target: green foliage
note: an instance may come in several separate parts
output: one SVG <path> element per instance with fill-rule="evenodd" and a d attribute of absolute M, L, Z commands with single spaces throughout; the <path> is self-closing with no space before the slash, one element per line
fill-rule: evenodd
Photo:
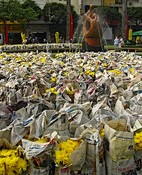
<path fill-rule="evenodd" d="M 142 23 L 142 7 L 130 7 L 132 8 L 128 8 L 128 19 L 133 23 L 138 26 Z"/>
<path fill-rule="evenodd" d="M 21 5 L 18 0 L 12 0 L 6 1 L 2 0 L 1 2 L 0 0 L 0 13 L 1 11 L 0 16 L 0 21 L 9 21 L 7 20 L 12 21 L 22 19 L 22 9 Z"/>
<path fill-rule="evenodd" d="M 23 5 L 22 3 L 22 8 L 27 10 L 25 11 L 29 13 L 25 16 L 28 16 L 28 14 L 31 15 L 33 15 L 33 18 L 37 18 L 37 16 L 40 20 L 42 13 L 42 12 L 41 8 L 37 5 L 35 1 L 31 0 L 24 0 Z"/>
<path fill-rule="evenodd" d="M 66 6 L 62 4 L 54 3 L 47 3 L 44 7 L 43 12 L 43 16 L 45 21 L 49 21 L 53 23 L 58 23 L 62 24 L 66 22 Z"/>
<path fill-rule="evenodd" d="M 33 20 L 33 21 L 37 19 L 38 18 L 38 14 L 30 7 L 23 9 L 23 20 L 21 21 L 29 22 Z"/>
<path fill-rule="evenodd" d="M 3 0 L 1 1 L 0 2 L 0 21 L 4 21 L 9 20 L 9 14 L 7 13 L 8 3 L 6 2 L 5 4 L 4 0 Z"/>
<path fill-rule="evenodd" d="M 66 22 L 67 13 L 67 9 L 66 5 L 58 3 L 47 3 L 44 7 L 43 12 L 43 16 L 44 20 L 50 22 L 58 24 L 65 24 Z M 77 21 L 77 17 L 78 17 L 75 11 L 74 10 L 73 6 L 71 6 L 71 10 L 73 15 L 74 21 L 75 22 Z"/>
<path fill-rule="evenodd" d="M 28 0 L 27 0 L 22 4 L 17 0 L 11 0 L 7 1 L 3 0 L 1 1 L 0 2 L 0 21 L 14 21 L 25 22 L 29 22 L 29 21 L 37 19 L 37 18 L 39 15 L 38 11 L 39 12 L 41 13 L 41 9 L 36 5 L 34 1 Z M 28 4 L 29 2 L 29 6 Z"/>
<path fill-rule="evenodd" d="M 101 17 L 99 18 L 102 18 L 107 21 L 115 21 L 120 22 L 122 17 L 121 15 L 116 8 L 112 7 L 100 6 L 95 8 L 96 13 Z"/>

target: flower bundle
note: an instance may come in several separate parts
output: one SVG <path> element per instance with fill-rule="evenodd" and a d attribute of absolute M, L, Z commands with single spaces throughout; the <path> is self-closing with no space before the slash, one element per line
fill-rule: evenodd
<path fill-rule="evenodd" d="M 27 165 L 28 167 L 27 161 L 23 158 L 19 156 L 19 151 L 16 149 L 2 149 L 0 152 L 0 174 L 5 174 L 9 175 L 22 174 L 22 172 L 27 170 Z"/>
<path fill-rule="evenodd" d="M 142 150 L 142 131 L 140 132 L 136 132 L 134 136 L 134 141 L 136 145 L 135 147 L 137 151 L 140 150 Z"/>
<path fill-rule="evenodd" d="M 95 76 L 95 72 L 91 71 L 92 70 L 87 70 L 86 73 L 87 74 L 93 77 Z"/>
<path fill-rule="evenodd" d="M 53 94 L 57 95 L 58 93 L 54 87 L 52 88 L 46 89 L 46 93 L 50 93 L 49 92 Z"/>
<path fill-rule="evenodd" d="M 123 73 L 118 69 L 114 69 L 112 70 L 108 70 L 108 72 L 116 75 L 121 75 Z"/>
<path fill-rule="evenodd" d="M 62 142 L 58 144 L 58 147 L 59 149 L 55 151 L 55 161 L 58 166 L 70 166 L 72 162 L 71 161 L 70 157 L 75 150 L 80 146 L 81 142 L 80 140 L 73 140 L 69 139 L 65 142 Z"/>

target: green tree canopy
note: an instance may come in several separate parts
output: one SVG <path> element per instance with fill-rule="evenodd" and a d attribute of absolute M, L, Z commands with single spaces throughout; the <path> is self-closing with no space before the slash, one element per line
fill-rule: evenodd
<path fill-rule="evenodd" d="M 47 3 L 44 7 L 43 12 L 43 16 L 44 20 L 49 22 L 49 21 L 53 23 L 64 24 L 66 23 L 66 19 L 67 15 L 66 12 L 67 14 L 67 9 L 66 5 L 58 3 Z M 73 16 L 75 24 L 77 21 L 77 17 L 78 17 L 75 11 L 74 12 L 74 8 L 75 7 L 71 6 L 71 9 Z"/>
<path fill-rule="evenodd" d="M 6 1 L 2 0 L 1 2 L 0 0 L 0 21 L 4 21 L 2 22 L 8 21 L 21 20 L 23 17 L 23 13 L 21 12 L 23 12 L 20 2 L 17 0 L 12 0 Z"/>
<path fill-rule="evenodd" d="M 30 7 L 28 7 L 24 9 L 23 8 L 22 15 L 23 13 L 22 17 L 23 17 L 21 21 L 21 22 L 25 22 L 30 23 L 28 22 L 33 21 L 37 19 L 38 18 L 38 14 Z"/>
<path fill-rule="evenodd" d="M 127 9 L 129 10 L 127 11 L 128 13 L 128 17 L 129 21 L 130 21 L 136 25 L 137 26 L 139 26 L 142 22 L 142 7 L 132 7 Z"/>
<path fill-rule="evenodd" d="M 32 19 L 30 20 L 37 18 L 37 16 L 40 20 L 42 13 L 42 12 L 41 8 L 37 5 L 35 1 L 31 0 L 24 0 L 24 2 L 22 4 L 22 8 L 26 10 L 25 12 L 27 12 L 27 16 L 25 13 L 27 19 L 27 17 L 30 18 Z"/>
<path fill-rule="evenodd" d="M 43 16 L 45 21 L 49 21 L 53 23 L 58 23 L 62 24 L 66 22 L 66 6 L 64 4 L 52 3 L 47 3 L 44 7 L 43 12 Z"/>
<path fill-rule="evenodd" d="M 100 18 L 106 21 L 111 24 L 112 24 L 115 23 L 113 24 L 120 23 L 121 22 L 121 18 L 122 18 L 121 14 L 118 12 L 117 8 L 111 7 L 100 6 L 95 8 L 96 13 L 100 16 Z"/>

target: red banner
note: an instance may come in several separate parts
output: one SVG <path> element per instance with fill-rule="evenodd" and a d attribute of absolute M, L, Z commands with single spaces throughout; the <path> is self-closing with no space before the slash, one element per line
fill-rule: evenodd
<path fill-rule="evenodd" d="M 8 26 L 6 22 L 5 23 L 5 44 L 8 44 Z"/>
<path fill-rule="evenodd" d="M 73 38 L 73 31 L 74 33 L 73 28 L 73 16 L 71 11 L 70 16 L 70 40 L 74 39 Z"/>

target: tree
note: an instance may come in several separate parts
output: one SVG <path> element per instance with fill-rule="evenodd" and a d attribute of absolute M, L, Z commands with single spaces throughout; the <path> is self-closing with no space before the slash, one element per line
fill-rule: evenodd
<path fill-rule="evenodd" d="M 22 19 L 22 10 L 20 2 L 17 0 L 12 0 L 6 1 L 2 0 L 1 2 L 0 0 L 0 21 L 2 21 L 4 25 L 4 40 L 5 38 L 4 42 L 7 43 L 8 41 L 7 35 L 8 36 L 7 26 L 6 22 L 8 21 L 12 21 L 13 23 L 13 21 Z"/>
<path fill-rule="evenodd" d="M 69 24 L 65 24 L 67 23 L 67 6 L 63 4 L 57 3 L 48 3 L 44 6 L 43 13 L 43 19 L 47 22 L 49 22 L 53 24 L 56 24 L 57 28 L 60 24 L 61 25 L 65 28 L 63 29 L 64 31 L 68 31 L 70 30 L 65 27 L 68 26 L 69 28 Z M 74 29 L 76 28 L 77 24 L 78 16 L 76 12 L 75 11 L 73 6 L 70 6 L 73 17 Z M 64 37 L 66 36 L 64 35 L 63 35 Z M 65 35 L 65 32 L 64 33 Z"/>
<path fill-rule="evenodd" d="M 71 15 L 70 17 L 71 13 L 71 0 L 66 0 L 66 8 L 67 12 L 66 21 L 66 41 L 70 41 L 70 19 Z"/>
<path fill-rule="evenodd" d="M 127 26 L 127 18 L 126 20 L 127 16 L 127 0 L 123 0 L 122 5 L 122 30 L 121 28 L 122 32 L 122 36 L 124 39 L 125 41 L 127 38 L 127 29 L 128 31 Z"/>
<path fill-rule="evenodd" d="M 26 0 L 20 5 L 22 5 L 23 13 L 23 18 L 22 23 L 25 23 L 26 25 L 26 29 L 28 29 L 30 21 L 34 21 L 41 18 L 42 14 L 42 10 L 40 8 L 35 2 L 35 1 L 30 0 Z"/>
<path fill-rule="evenodd" d="M 52 3 L 47 3 L 44 7 L 43 12 L 43 16 L 44 20 L 52 23 L 61 24 L 65 24 L 66 22 L 66 6 L 64 4 Z"/>
<path fill-rule="evenodd" d="M 26 7 L 28 8 L 23 9 L 23 13 L 22 11 L 23 17 L 21 21 L 23 23 L 24 22 L 25 24 L 25 21 L 28 25 L 30 21 L 33 21 L 37 19 L 38 18 L 38 14 L 30 7 Z"/>
<path fill-rule="evenodd" d="M 96 12 L 102 20 L 106 20 L 104 21 L 108 22 L 109 25 L 116 25 L 116 24 L 121 22 L 121 15 L 116 8 L 112 7 L 102 6 L 98 6 L 100 7 L 96 7 L 95 10 Z"/>
<path fill-rule="evenodd" d="M 129 21 L 135 25 L 137 26 L 135 27 L 139 27 L 142 22 L 142 7 L 130 7 L 132 8 L 128 8 L 128 15 Z"/>
<path fill-rule="evenodd" d="M 22 4 L 22 8 L 27 10 L 25 11 L 29 13 L 29 15 L 33 15 L 33 18 L 32 16 L 28 16 L 30 17 L 28 18 L 35 19 L 38 17 L 38 19 L 40 19 L 42 15 L 42 11 L 40 7 L 37 5 L 35 1 L 31 0 L 24 0 L 24 2 Z M 28 15 L 27 13 L 26 18 Z"/>

